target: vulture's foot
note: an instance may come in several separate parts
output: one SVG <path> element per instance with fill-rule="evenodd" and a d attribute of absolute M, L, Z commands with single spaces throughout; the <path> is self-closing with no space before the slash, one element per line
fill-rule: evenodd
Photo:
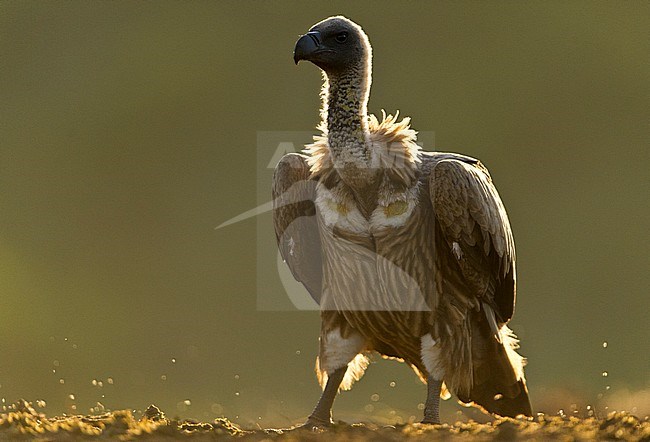
<path fill-rule="evenodd" d="M 332 414 L 331 411 L 334 400 L 347 369 L 346 365 L 329 374 L 328 380 L 318 403 L 313 411 L 301 428 L 307 428 L 311 430 L 316 429 L 316 430 L 323 429 L 330 426 L 334 423 L 331 418 Z"/>
<path fill-rule="evenodd" d="M 314 416 L 310 416 L 305 423 L 296 428 L 302 429 L 306 429 L 312 431 L 318 431 L 323 430 L 329 427 L 335 423 L 330 419 L 326 419 L 328 420 L 318 418 Z"/>

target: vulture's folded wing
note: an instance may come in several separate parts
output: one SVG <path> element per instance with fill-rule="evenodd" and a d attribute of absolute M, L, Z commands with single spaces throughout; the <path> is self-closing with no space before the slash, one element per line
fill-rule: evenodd
<path fill-rule="evenodd" d="M 316 302 L 320 304 L 322 277 L 322 269 L 321 246 L 317 223 L 315 205 L 315 194 L 316 182 L 309 179 L 310 171 L 306 161 L 307 157 L 296 153 L 291 153 L 282 157 L 275 170 L 273 178 L 272 194 L 273 200 L 273 221 L 280 253 L 290 269 L 295 279 L 302 283 Z"/>
<path fill-rule="evenodd" d="M 513 315 L 516 292 L 515 248 L 508 217 L 502 202 L 486 168 L 478 160 L 473 163 L 451 159 L 445 159 L 434 166 L 429 177 L 430 195 L 439 228 L 438 232 L 442 232 L 442 238 L 436 238 L 436 249 L 443 247 L 452 252 L 454 259 L 458 264 L 457 269 L 473 293 L 467 295 L 476 296 L 481 304 L 486 307 L 486 316 L 493 330 L 497 329 L 504 323 L 508 322 Z"/>

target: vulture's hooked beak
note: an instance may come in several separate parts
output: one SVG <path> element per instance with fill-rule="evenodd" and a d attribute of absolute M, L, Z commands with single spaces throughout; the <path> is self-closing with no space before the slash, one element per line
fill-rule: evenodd
<path fill-rule="evenodd" d="M 296 65 L 301 60 L 309 60 L 311 55 L 315 53 L 319 49 L 321 42 L 320 38 L 321 38 L 320 32 L 316 31 L 311 31 L 301 36 L 296 43 L 294 51 L 294 61 Z"/>

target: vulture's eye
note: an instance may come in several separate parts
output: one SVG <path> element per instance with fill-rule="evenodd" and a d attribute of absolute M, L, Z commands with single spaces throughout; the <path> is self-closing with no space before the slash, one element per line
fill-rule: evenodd
<path fill-rule="evenodd" d="M 335 38 L 337 42 L 342 43 L 343 43 L 347 40 L 348 34 L 347 32 L 342 32 L 338 34 L 337 34 Z"/>

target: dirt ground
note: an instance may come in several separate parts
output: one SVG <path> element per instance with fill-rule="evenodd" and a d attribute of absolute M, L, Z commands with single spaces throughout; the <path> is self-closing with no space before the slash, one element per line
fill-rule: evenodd
<path fill-rule="evenodd" d="M 570 441 L 613 440 L 650 441 L 650 421 L 648 417 L 640 419 L 626 412 L 614 412 L 603 418 L 590 417 L 586 418 L 551 416 L 541 414 L 532 419 L 497 419 L 489 423 L 470 422 L 436 425 L 413 424 L 390 426 L 339 423 L 325 430 L 311 429 L 275 429 L 243 430 L 225 418 L 217 419 L 211 422 L 179 421 L 167 418 L 163 412 L 154 406 L 150 406 L 141 417 L 137 418 L 129 411 L 117 411 L 95 416 L 72 416 L 48 417 L 38 412 L 28 402 L 22 401 L 10 407 L 10 411 L 0 414 L 0 440 L 70 441 L 75 440 L 112 440 L 127 441 L 138 440 L 161 441 L 181 440 L 204 441 L 223 440 L 258 441 L 354 441 L 371 440 L 375 441 L 424 440 L 555 440 Z"/>

